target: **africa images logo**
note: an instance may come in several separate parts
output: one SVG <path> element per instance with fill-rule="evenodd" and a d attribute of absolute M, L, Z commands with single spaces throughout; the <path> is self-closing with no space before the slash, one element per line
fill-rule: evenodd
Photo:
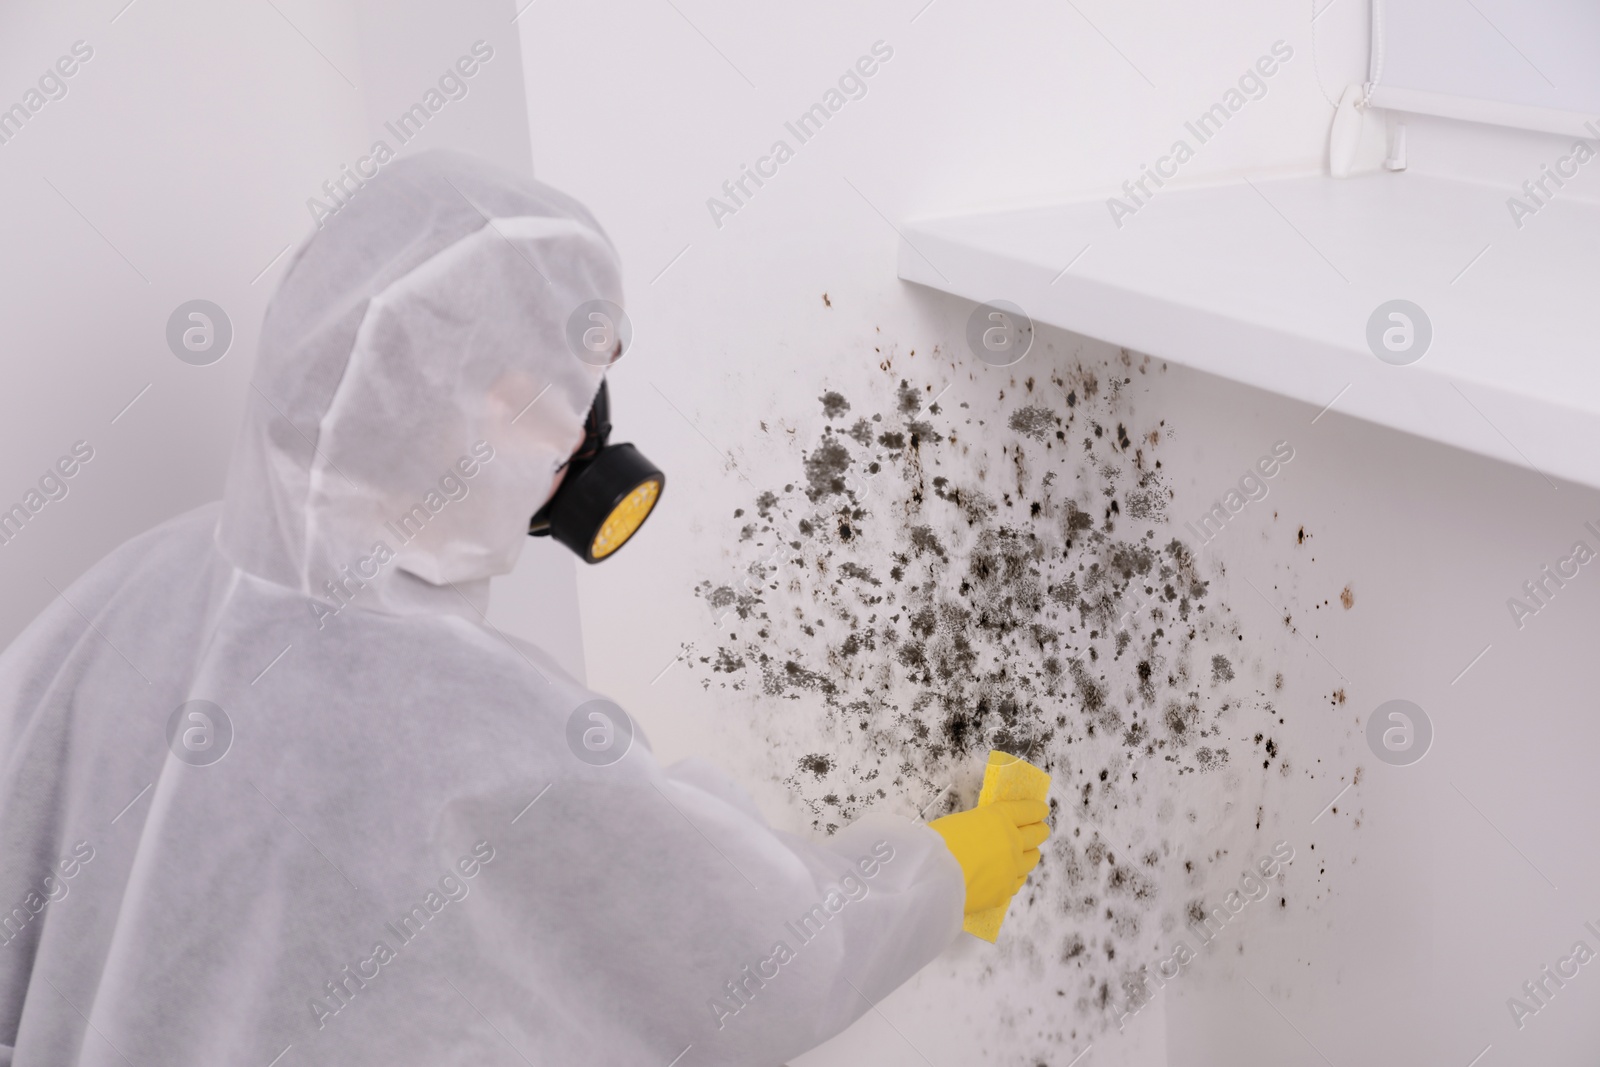
<path fill-rule="evenodd" d="M 465 499 L 470 493 L 470 480 L 495 457 L 494 448 L 486 441 L 481 440 L 471 445 L 471 455 L 463 455 L 438 479 L 436 488 L 430 488 L 419 501 L 384 525 L 401 547 L 420 535 L 429 522 L 450 504 Z M 396 549 L 382 538 L 375 540 L 368 554 L 340 567 L 335 576 L 324 581 L 322 587 L 332 605 L 314 597 L 308 602 L 321 630 L 329 618 L 336 617 L 397 555 Z"/>
<path fill-rule="evenodd" d="M 470 91 L 469 82 L 494 55 L 494 48 L 482 39 L 471 45 L 471 54 L 461 56 L 437 78 L 437 87 L 430 86 L 419 100 L 384 126 L 402 147 L 420 134 L 424 126 L 450 102 L 464 99 Z M 382 167 L 396 158 L 397 152 L 385 139 L 378 139 L 371 146 L 368 153 L 357 160 L 353 168 L 343 163 L 337 176 L 324 182 L 322 188 L 326 201 L 313 197 L 307 199 L 306 206 L 317 228 L 321 229 L 329 218 L 341 211 Z"/>
<path fill-rule="evenodd" d="M 424 932 L 430 922 L 439 916 L 449 904 L 462 902 L 470 893 L 470 882 L 495 858 L 496 852 L 488 840 L 480 840 L 474 844 L 470 854 L 459 857 L 453 871 L 448 871 L 437 880 L 437 888 L 429 886 L 422 898 L 397 919 L 384 925 L 384 932 L 395 941 L 392 947 L 384 936 L 375 939 L 369 954 L 341 967 L 340 972 L 323 984 L 324 993 L 308 999 L 308 1005 L 318 1030 L 325 1028 L 327 1020 L 338 1015 L 350 1006 L 356 996 L 382 975 L 383 969 L 397 960 L 401 951 Z"/>
<path fill-rule="evenodd" d="M 853 871 L 840 877 L 836 886 L 829 889 L 822 899 L 795 919 L 784 924 L 785 930 L 794 938 L 797 947 L 793 948 L 783 939 L 775 941 L 766 957 L 760 958 L 754 966 L 747 964 L 742 967 L 740 976 L 723 984 L 727 996 L 708 999 L 708 1006 L 719 1030 L 724 1028 L 728 1020 L 750 1005 L 757 993 L 782 974 L 780 969 L 797 958 L 798 950 L 820 936 L 828 923 L 849 904 L 865 899 L 870 893 L 869 880 L 881 873 L 882 867 L 895 857 L 895 851 L 887 841 L 874 842 L 870 855 L 858 858 Z"/>

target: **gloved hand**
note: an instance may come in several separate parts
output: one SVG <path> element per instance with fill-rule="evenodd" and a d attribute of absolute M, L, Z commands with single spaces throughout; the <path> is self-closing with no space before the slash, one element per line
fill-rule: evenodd
<path fill-rule="evenodd" d="M 1039 846 L 1048 838 L 1049 828 L 1043 821 L 1050 812 L 1045 801 L 1000 801 L 932 820 L 928 825 L 939 833 L 963 870 L 967 888 L 965 912 L 970 914 L 1003 905 L 1024 885 L 1028 874 L 1040 862 Z"/>

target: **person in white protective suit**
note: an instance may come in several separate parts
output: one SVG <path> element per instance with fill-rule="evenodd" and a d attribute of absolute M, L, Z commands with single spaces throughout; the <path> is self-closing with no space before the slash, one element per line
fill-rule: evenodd
<path fill-rule="evenodd" d="M 490 578 L 512 570 L 529 528 L 584 445 L 605 367 L 573 355 L 567 321 L 587 301 L 622 302 L 617 255 L 586 209 L 555 191 L 456 154 L 426 153 L 390 164 L 299 251 L 269 309 L 225 497 L 128 541 L 65 590 L 0 658 L 0 1067 L 370 1064 L 777 1065 L 843 1029 L 950 944 L 985 877 L 1013 891 L 1044 835 L 1033 810 L 985 826 L 996 851 L 984 865 L 926 824 L 872 815 L 822 841 L 772 830 L 739 788 L 700 760 L 662 769 L 623 713 L 565 675 L 544 652 L 499 632 L 484 619 Z"/>

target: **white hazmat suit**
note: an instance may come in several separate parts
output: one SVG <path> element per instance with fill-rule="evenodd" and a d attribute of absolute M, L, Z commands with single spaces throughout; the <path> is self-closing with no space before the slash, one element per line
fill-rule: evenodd
<path fill-rule="evenodd" d="M 621 303 L 618 261 L 585 209 L 552 190 L 451 154 L 424 154 L 390 164 L 300 250 L 266 315 L 249 405 L 224 499 L 128 541 L 69 587 L 0 658 L 0 1067 L 296 1067 L 303 1064 L 777 1065 L 842 1029 L 940 952 L 961 929 L 963 873 L 935 831 L 903 819 L 874 815 L 823 842 L 771 830 L 738 787 L 698 760 L 662 769 L 623 718 L 532 647 L 496 632 L 483 617 L 490 577 L 510 571 L 559 464 L 573 450 L 604 370 L 574 357 L 565 339 L 569 313 L 592 298 Z"/>

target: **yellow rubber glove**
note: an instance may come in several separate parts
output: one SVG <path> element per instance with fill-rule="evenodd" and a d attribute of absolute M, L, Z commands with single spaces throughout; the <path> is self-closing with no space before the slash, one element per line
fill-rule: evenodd
<path fill-rule="evenodd" d="M 994 802 L 934 820 L 927 825 L 939 832 L 964 872 L 967 890 L 965 911 L 968 915 L 1003 906 L 1025 883 L 1028 874 L 1040 861 L 1039 847 L 1050 833 L 1043 820 L 1050 814 L 1047 802 L 1035 800 L 1010 800 Z"/>

